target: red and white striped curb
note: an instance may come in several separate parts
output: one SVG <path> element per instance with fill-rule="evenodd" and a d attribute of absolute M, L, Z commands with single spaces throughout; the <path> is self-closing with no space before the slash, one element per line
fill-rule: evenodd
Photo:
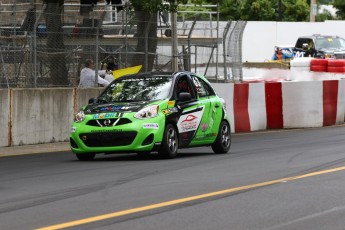
<path fill-rule="evenodd" d="M 213 84 L 219 95 L 224 98 L 227 104 L 227 112 L 231 119 L 232 132 L 246 132 L 271 129 L 298 128 L 318 127 L 327 126 L 344 123 L 345 111 L 345 80 L 326 80 L 324 81 L 286 82 L 273 82 L 243 83 Z"/>

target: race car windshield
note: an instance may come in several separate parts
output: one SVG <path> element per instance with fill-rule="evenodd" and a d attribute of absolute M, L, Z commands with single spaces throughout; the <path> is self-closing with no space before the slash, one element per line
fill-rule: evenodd
<path fill-rule="evenodd" d="M 167 98 L 169 94 L 172 83 L 172 77 L 161 76 L 153 75 L 155 76 L 150 76 L 121 78 L 116 80 L 102 93 L 98 99 L 98 102 L 106 103 L 117 102 L 147 101 L 161 100 Z"/>

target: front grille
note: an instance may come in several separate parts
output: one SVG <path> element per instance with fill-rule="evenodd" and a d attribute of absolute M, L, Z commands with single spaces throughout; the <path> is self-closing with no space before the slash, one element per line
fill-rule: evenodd
<path fill-rule="evenodd" d="M 84 133 L 79 135 L 79 138 L 83 141 L 86 146 L 91 147 L 103 147 L 122 146 L 126 146 L 131 144 L 135 138 L 138 132 L 134 131 L 120 131 L 118 132 L 106 132 L 88 133 Z"/>
<path fill-rule="evenodd" d="M 122 125 L 131 123 L 132 121 L 126 118 L 112 118 L 108 119 L 103 119 L 91 120 L 87 122 L 87 125 L 91 126 L 104 127 L 110 127 Z"/>

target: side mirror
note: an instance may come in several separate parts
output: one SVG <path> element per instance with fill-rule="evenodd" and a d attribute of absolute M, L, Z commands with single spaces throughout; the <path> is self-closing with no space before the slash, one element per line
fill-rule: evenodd
<path fill-rule="evenodd" d="M 182 102 L 191 100 L 192 98 L 191 94 L 187 92 L 181 92 L 180 94 L 179 92 L 178 99 L 179 101 L 183 101 Z"/>
<path fill-rule="evenodd" d="M 95 98 L 91 98 L 88 100 L 88 104 L 92 104 L 96 102 L 96 99 Z"/>

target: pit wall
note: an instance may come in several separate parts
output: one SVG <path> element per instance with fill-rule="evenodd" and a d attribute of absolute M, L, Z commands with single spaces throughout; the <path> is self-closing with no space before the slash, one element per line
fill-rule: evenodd
<path fill-rule="evenodd" d="M 344 123 L 345 111 L 345 80 L 329 80 L 325 81 L 287 82 L 227 83 L 212 83 L 219 96 L 224 98 L 227 104 L 226 109 L 231 121 L 232 132 L 235 133 L 274 129 L 320 127 Z M 74 113 L 92 97 L 96 97 L 102 90 L 102 88 L 83 89 L 67 88 L 50 88 L 48 89 L 18 89 L 0 90 L 0 147 L 68 141 L 70 128 Z"/>
<path fill-rule="evenodd" d="M 0 90 L 0 147 L 57 142 L 69 141 L 69 135 L 70 127 L 74 112 L 78 110 L 82 105 L 87 104 L 89 98 L 95 97 L 101 92 L 101 88 L 86 89 L 64 88 L 51 88 L 41 89 L 12 89 Z"/>

